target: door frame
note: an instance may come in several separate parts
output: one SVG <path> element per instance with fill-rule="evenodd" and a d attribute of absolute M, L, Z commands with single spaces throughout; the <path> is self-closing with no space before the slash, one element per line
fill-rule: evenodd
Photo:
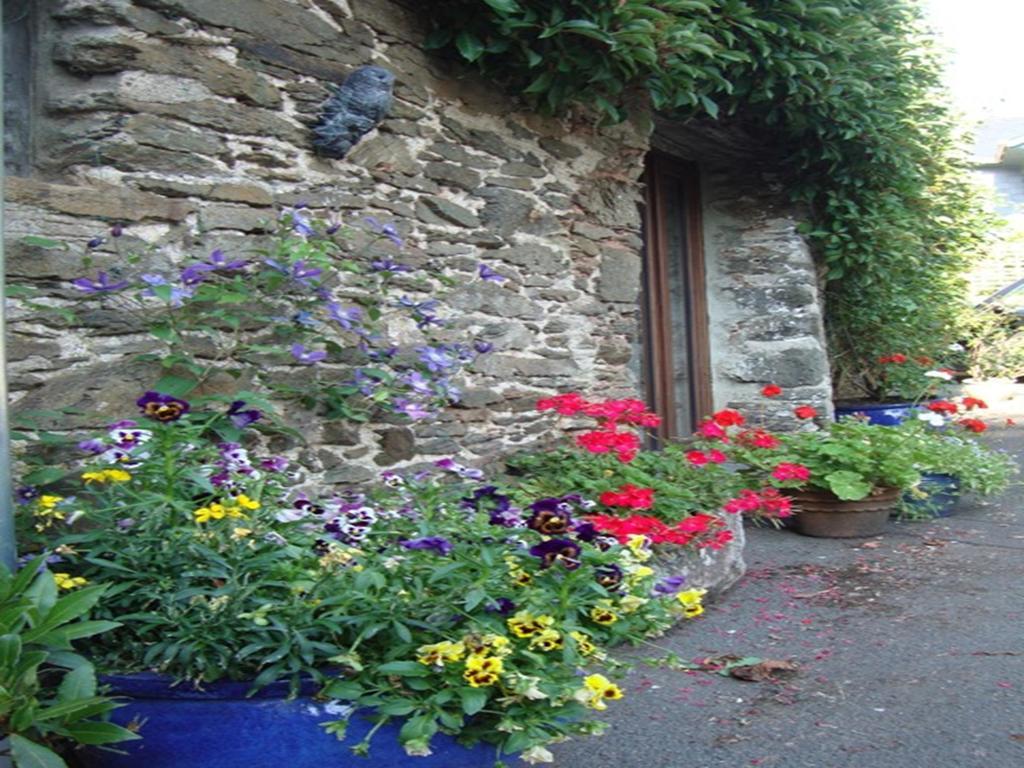
<path fill-rule="evenodd" d="M 643 313 L 644 379 L 648 401 L 663 420 L 655 435 L 659 445 L 690 432 L 695 424 L 677 424 L 677 397 L 674 384 L 675 365 L 678 354 L 672 339 L 672 310 L 669 281 L 668 224 L 672 216 L 681 216 L 685 250 L 682 266 L 687 288 L 686 317 L 686 362 L 690 375 L 689 403 L 694 422 L 711 413 L 713 406 L 710 355 L 710 340 L 699 175 L 697 165 L 653 150 L 647 156 L 645 169 Z M 675 183 L 682 192 L 684 211 L 670 210 L 668 186 Z"/>

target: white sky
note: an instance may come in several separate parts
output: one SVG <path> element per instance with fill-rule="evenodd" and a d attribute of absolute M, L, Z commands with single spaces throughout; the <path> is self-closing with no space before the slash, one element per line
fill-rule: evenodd
<path fill-rule="evenodd" d="M 947 74 L 947 81 L 960 108 L 972 119 L 987 119 L 998 117 L 1024 117 L 1024 0 L 920 0 L 941 40 L 951 53 Z"/>

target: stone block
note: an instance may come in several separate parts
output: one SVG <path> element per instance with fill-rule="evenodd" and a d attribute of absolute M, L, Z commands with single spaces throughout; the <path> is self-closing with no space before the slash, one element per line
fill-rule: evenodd
<path fill-rule="evenodd" d="M 816 386 L 826 382 L 829 374 L 827 358 L 819 340 L 813 337 L 805 337 L 800 339 L 775 342 L 749 342 L 728 356 L 724 369 L 726 374 L 741 382 L 773 382 L 786 389 L 803 386 Z"/>
<path fill-rule="evenodd" d="M 538 305 L 526 298 L 503 287 L 487 282 L 476 282 L 458 288 L 449 295 L 448 302 L 453 309 L 465 312 L 480 312 L 506 318 L 521 318 L 537 320 L 543 316 L 543 311 Z"/>
<path fill-rule="evenodd" d="M 378 433 L 381 450 L 374 459 L 375 463 L 380 466 L 390 466 L 414 458 L 416 454 L 416 441 L 412 430 L 406 427 L 394 427 Z"/>
<path fill-rule="evenodd" d="M 167 198 L 118 185 L 75 186 L 49 183 L 29 178 L 8 176 L 5 180 L 5 199 L 10 202 L 36 206 L 58 212 L 115 221 L 134 221 L 157 220 L 178 222 L 196 210 L 196 205 L 188 201 Z"/>
<path fill-rule="evenodd" d="M 519 245 L 494 251 L 493 256 L 511 264 L 522 267 L 527 273 L 537 273 L 547 275 L 558 275 L 567 274 L 571 267 L 567 254 L 563 251 L 554 249 L 539 245 Z"/>
<path fill-rule="evenodd" d="M 554 138 L 546 137 L 539 140 L 539 146 L 546 152 L 556 158 L 562 160 L 573 160 L 583 155 L 582 150 L 575 146 Z"/>
<path fill-rule="evenodd" d="M 223 229 L 236 230 L 244 232 L 266 232 L 274 228 L 275 212 L 270 208 L 262 209 L 241 205 L 223 203 L 210 203 L 202 206 L 199 213 L 199 220 L 201 227 L 205 230 Z"/>
<path fill-rule="evenodd" d="M 641 284 L 642 261 L 638 253 L 615 248 L 603 248 L 601 251 L 600 272 L 598 280 L 598 295 L 605 301 L 629 303 L 636 303 Z"/>
<path fill-rule="evenodd" d="M 712 598 L 720 595 L 736 583 L 747 572 L 744 557 L 745 535 L 742 516 L 724 513 L 721 518 L 733 535 L 733 539 L 719 550 L 684 548 L 668 546 L 656 546 L 654 556 L 649 563 L 660 577 L 683 575 L 686 587 L 706 588 Z"/>
<path fill-rule="evenodd" d="M 471 192 L 480 186 L 480 174 L 475 171 L 450 162 L 428 162 L 422 169 L 423 175 L 443 185 L 460 188 Z"/>
<path fill-rule="evenodd" d="M 481 223 L 480 219 L 473 211 L 458 204 L 440 197 L 430 196 L 423 196 L 417 202 L 417 209 L 423 206 L 443 222 L 455 224 L 462 227 L 474 229 L 480 227 Z"/>
<path fill-rule="evenodd" d="M 481 213 L 481 220 L 487 229 L 499 235 L 508 236 L 519 233 L 538 235 L 546 235 L 558 232 L 562 229 L 561 223 L 552 216 L 538 212 L 536 200 L 529 196 L 508 189 L 486 188 L 476 193 L 487 201 Z"/>

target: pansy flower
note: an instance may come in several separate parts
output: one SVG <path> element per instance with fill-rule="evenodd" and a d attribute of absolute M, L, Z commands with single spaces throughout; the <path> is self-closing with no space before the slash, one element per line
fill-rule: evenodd
<path fill-rule="evenodd" d="M 166 423 L 178 420 L 190 410 L 190 404 L 184 400 L 165 394 L 147 390 L 136 402 L 144 415 L 155 420 Z"/>
<path fill-rule="evenodd" d="M 261 411 L 257 409 L 245 409 L 246 404 L 245 401 L 237 400 L 231 403 L 227 411 L 227 415 L 232 424 L 239 429 L 243 429 L 259 420 L 263 415 Z"/>
<path fill-rule="evenodd" d="M 580 566 L 580 558 L 581 549 L 579 545 L 567 539 L 550 539 L 530 548 L 529 553 L 540 559 L 542 568 L 551 567 L 558 562 L 570 570 L 574 570 Z"/>

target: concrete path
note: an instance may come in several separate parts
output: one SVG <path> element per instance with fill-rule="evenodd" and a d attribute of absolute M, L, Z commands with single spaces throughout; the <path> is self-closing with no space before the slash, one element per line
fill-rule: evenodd
<path fill-rule="evenodd" d="M 603 737 L 569 742 L 553 749 L 560 768 L 929 768 L 1024 768 L 1024 486 L 1019 485 L 993 501 L 963 500 L 955 516 L 926 523 L 892 523 L 884 536 L 869 540 L 812 539 L 782 529 L 748 528 L 748 575 L 703 617 L 678 628 L 652 645 L 628 653 L 638 664 L 626 681 L 626 699 L 611 703 L 606 717 L 613 727 Z M 668 653 L 687 661 L 727 655 L 796 662 L 799 670 L 764 682 L 745 682 L 712 672 L 651 666 L 643 662 Z M 989 411 L 991 443 L 1024 455 L 1024 391 Z M 1022 426 L 1006 425 L 1009 417 Z"/>

